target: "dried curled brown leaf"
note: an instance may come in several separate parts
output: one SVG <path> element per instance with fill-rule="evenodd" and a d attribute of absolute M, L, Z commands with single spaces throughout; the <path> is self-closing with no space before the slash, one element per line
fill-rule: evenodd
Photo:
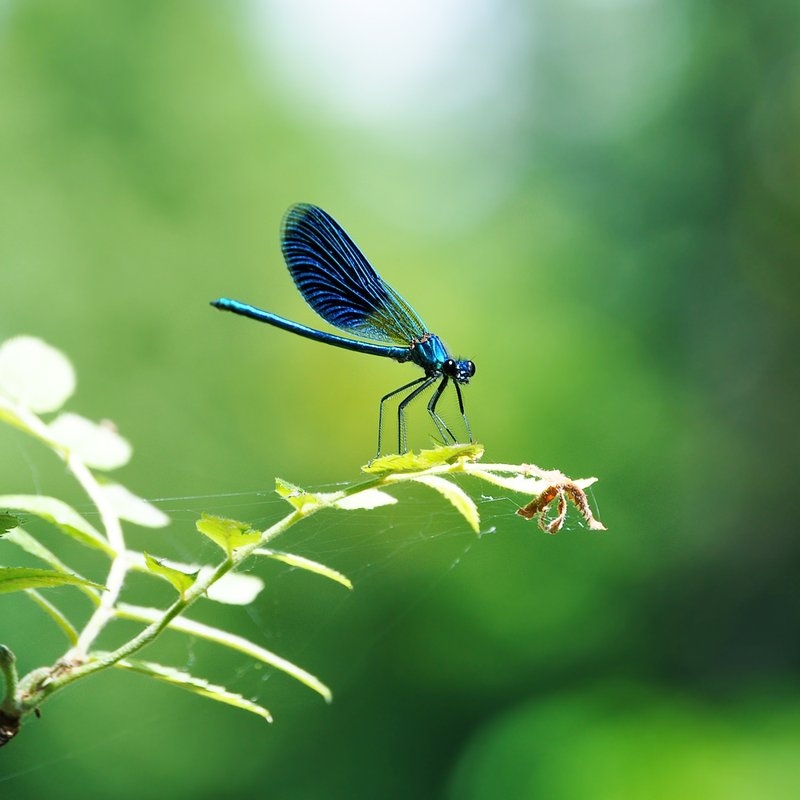
<path fill-rule="evenodd" d="M 605 526 L 593 516 L 585 491 L 575 482 L 561 474 L 550 472 L 547 477 L 553 480 L 544 490 L 537 495 L 527 504 L 517 510 L 517 514 L 529 520 L 536 517 L 540 528 L 547 533 L 554 534 L 562 529 L 566 516 L 568 500 L 571 500 L 585 520 L 590 530 L 606 530 Z M 556 514 L 552 519 L 547 519 L 547 512 L 551 505 L 558 498 Z"/>

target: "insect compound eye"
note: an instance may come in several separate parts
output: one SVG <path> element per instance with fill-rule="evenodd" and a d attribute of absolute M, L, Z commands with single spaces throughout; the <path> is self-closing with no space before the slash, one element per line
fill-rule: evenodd
<path fill-rule="evenodd" d="M 476 370 L 474 362 L 470 361 L 466 361 L 466 370 L 468 377 L 474 377 Z"/>
<path fill-rule="evenodd" d="M 443 362 L 442 367 L 442 373 L 447 376 L 454 377 L 456 373 L 456 362 L 452 358 L 448 358 Z"/>

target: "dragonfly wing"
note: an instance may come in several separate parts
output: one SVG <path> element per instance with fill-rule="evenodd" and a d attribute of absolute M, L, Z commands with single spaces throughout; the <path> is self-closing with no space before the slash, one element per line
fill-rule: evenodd
<path fill-rule="evenodd" d="M 341 226 L 326 212 L 314 205 L 296 204 L 291 207 L 284 218 L 281 235 L 282 251 L 291 276 L 307 303 L 326 321 L 339 328 L 373 340 L 407 344 L 426 333 L 425 325 L 408 303 L 379 276 Z"/>

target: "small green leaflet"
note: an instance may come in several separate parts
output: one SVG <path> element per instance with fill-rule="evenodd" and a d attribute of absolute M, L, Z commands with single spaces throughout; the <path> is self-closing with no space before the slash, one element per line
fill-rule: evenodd
<path fill-rule="evenodd" d="M 19 517 L 7 511 L 0 511 L 0 536 L 18 527 L 22 524 L 23 520 Z"/>
<path fill-rule="evenodd" d="M 199 570 L 193 573 L 187 573 L 172 567 L 144 552 L 143 554 L 145 563 L 148 570 L 152 573 L 168 580 L 183 598 L 185 593 L 195 582 L 199 573 Z"/>
<path fill-rule="evenodd" d="M 319 505 L 320 501 L 318 497 L 295 485 L 280 478 L 275 478 L 275 492 L 299 511 L 303 511 L 309 507 Z"/>
<path fill-rule="evenodd" d="M 203 513 L 200 520 L 195 523 L 198 531 L 206 536 L 221 548 L 228 556 L 232 555 L 233 550 L 246 545 L 257 543 L 261 539 L 262 533 L 255 530 L 247 523 Z"/>
<path fill-rule="evenodd" d="M 206 599 L 222 603 L 236 605 L 246 605 L 252 602 L 264 588 L 264 582 L 259 578 L 251 574 L 244 574 L 233 572 L 227 572 L 209 585 L 203 595 Z M 173 569 L 185 575 L 193 576 L 195 580 L 205 580 L 214 572 L 215 568 L 211 566 L 194 563 L 185 563 L 169 559 L 158 559 L 161 566 Z M 145 560 L 145 554 L 130 550 L 127 554 L 131 569 L 147 572 L 151 572 Z"/>
<path fill-rule="evenodd" d="M 362 467 L 362 471 L 371 474 L 379 474 L 422 471 L 438 466 L 451 465 L 459 461 L 476 461 L 483 455 L 484 449 L 480 444 L 457 444 L 422 450 L 418 453 L 410 451 L 401 455 L 390 455 L 375 459 Z"/>
<path fill-rule="evenodd" d="M 12 568 L 0 567 L 0 593 L 6 593 L 28 589 L 50 588 L 63 585 L 69 585 L 94 588 L 100 590 L 105 590 L 104 586 L 87 580 L 73 574 L 44 569 L 16 567 Z"/>

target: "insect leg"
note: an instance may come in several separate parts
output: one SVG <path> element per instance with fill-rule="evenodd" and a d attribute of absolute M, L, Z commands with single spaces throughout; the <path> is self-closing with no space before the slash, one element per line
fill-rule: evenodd
<path fill-rule="evenodd" d="M 406 452 L 406 436 L 405 409 L 407 405 L 434 382 L 437 379 L 426 376 L 416 382 L 421 383 L 401 401 L 398 407 L 399 451 L 400 454 Z"/>
<path fill-rule="evenodd" d="M 381 398 L 379 408 L 378 444 L 377 457 L 381 456 L 382 423 L 383 417 L 383 410 L 385 401 L 409 388 L 428 380 L 427 376 L 422 376 L 388 393 Z"/>
<path fill-rule="evenodd" d="M 449 380 L 448 376 L 445 376 L 433 394 L 427 406 L 430 415 L 436 425 L 437 429 L 445 442 L 448 436 L 453 443 L 457 441 L 455 437 L 439 414 L 436 411 L 436 407 L 441 396 Z M 458 390 L 458 383 L 454 384 Z"/>
<path fill-rule="evenodd" d="M 473 439 L 469 422 L 464 410 L 464 406 L 463 401 L 460 385 L 456 382 L 454 384 L 456 389 L 460 412 L 465 423 L 466 429 L 470 443 L 472 443 Z"/>

